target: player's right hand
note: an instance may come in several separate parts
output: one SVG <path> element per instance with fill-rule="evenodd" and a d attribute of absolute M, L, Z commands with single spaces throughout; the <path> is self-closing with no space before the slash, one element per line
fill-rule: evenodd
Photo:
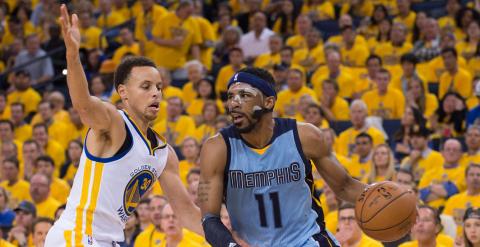
<path fill-rule="evenodd" d="M 61 8 L 61 14 L 60 21 L 62 29 L 62 33 L 67 52 L 67 56 L 70 55 L 77 54 L 80 47 L 81 37 L 79 29 L 79 25 L 78 16 L 75 14 L 72 15 L 70 21 L 70 16 L 67 9 L 66 5 L 62 3 Z"/>

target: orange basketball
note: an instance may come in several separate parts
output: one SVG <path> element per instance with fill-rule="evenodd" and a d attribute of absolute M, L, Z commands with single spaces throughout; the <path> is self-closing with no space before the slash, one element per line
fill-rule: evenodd
<path fill-rule="evenodd" d="M 406 190 L 395 183 L 390 181 L 385 181 L 370 185 L 358 198 L 355 205 L 355 213 L 358 224 L 365 234 L 379 241 L 385 242 L 389 242 L 397 240 L 409 233 L 416 220 L 416 198 L 414 193 L 410 190 Z"/>

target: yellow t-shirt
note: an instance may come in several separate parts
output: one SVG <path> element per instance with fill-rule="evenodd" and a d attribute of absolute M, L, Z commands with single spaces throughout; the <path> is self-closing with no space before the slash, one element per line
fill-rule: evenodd
<path fill-rule="evenodd" d="M 310 95 L 314 101 L 317 99 L 316 93 L 311 89 L 303 85 L 302 88 L 296 92 L 292 92 L 291 90 L 287 89 L 282 91 L 278 93 L 277 100 L 275 106 L 275 110 L 279 115 L 281 117 L 287 117 L 294 118 L 297 112 L 297 106 L 301 97 L 305 95 Z"/>
<path fill-rule="evenodd" d="M 61 204 L 61 203 L 54 199 L 53 197 L 49 196 L 46 200 L 40 203 L 35 203 L 36 210 L 37 214 L 37 217 L 46 217 L 51 219 L 55 219 L 55 212 Z"/>
<path fill-rule="evenodd" d="M 81 40 L 80 48 L 84 48 L 88 50 L 98 48 L 103 48 L 107 46 L 107 42 L 104 36 L 100 39 L 102 31 L 101 29 L 95 26 L 91 26 L 85 29 L 81 28 L 80 30 Z"/>
<path fill-rule="evenodd" d="M 331 110 L 336 120 L 343 121 L 349 120 L 349 106 L 348 102 L 344 99 L 338 96 L 335 99 L 333 106 L 329 109 Z"/>
<path fill-rule="evenodd" d="M 443 214 L 453 216 L 454 219 L 457 224 L 457 225 L 461 225 L 463 220 L 463 218 L 465 211 L 468 207 L 480 207 L 480 196 L 478 195 L 468 195 L 466 191 L 465 192 L 458 194 L 454 195 L 448 199 L 445 205 L 445 207 L 443 211 Z"/>
<path fill-rule="evenodd" d="M 362 5 L 360 7 L 358 11 L 358 13 L 354 11 L 355 13 L 355 15 L 363 17 L 368 17 L 373 15 L 374 7 L 372 2 L 370 1 L 364 1 Z M 340 13 L 342 15 L 347 14 L 351 12 L 350 8 L 351 8 L 350 2 L 345 4 L 343 4 Z"/>
<path fill-rule="evenodd" d="M 370 159 L 363 163 L 360 161 L 360 157 L 356 154 L 354 154 L 351 159 L 350 166 L 346 167 L 352 177 L 359 178 L 357 179 L 361 180 L 366 177 L 367 177 L 371 170 L 371 161 Z"/>
<path fill-rule="evenodd" d="M 467 65 L 467 69 L 471 74 L 473 78 L 480 77 L 480 59 L 479 57 L 475 57 L 469 60 Z"/>
<path fill-rule="evenodd" d="M 382 132 L 376 129 L 377 128 L 370 127 L 366 130 L 357 130 L 351 127 L 340 134 L 336 142 L 336 152 L 344 156 L 350 157 L 353 153 L 353 149 L 355 145 L 355 140 L 356 136 L 362 132 L 365 132 L 371 136 L 373 140 L 373 143 L 375 146 L 379 144 L 385 143 L 385 138 Z"/>
<path fill-rule="evenodd" d="M 292 60 L 292 64 L 296 64 L 302 66 L 303 70 L 309 71 L 316 66 L 317 66 L 325 64 L 325 58 L 323 46 L 322 44 L 318 44 L 315 48 L 311 49 L 308 49 L 307 47 L 295 51 Z"/>
<path fill-rule="evenodd" d="M 157 45 L 156 48 L 156 52 L 155 61 L 158 66 L 164 67 L 170 70 L 174 70 L 183 67 L 187 60 L 191 46 L 201 44 L 202 38 L 197 23 L 191 18 L 187 18 L 186 20 L 182 20 L 177 16 L 175 12 L 170 12 L 161 17 L 159 21 L 154 24 L 152 31 L 152 35 L 163 39 L 173 39 L 176 37 L 183 37 L 184 41 L 181 47 L 172 47 Z"/>
<path fill-rule="evenodd" d="M 353 44 L 355 45 L 350 49 L 348 49 L 344 46 L 342 46 L 340 50 L 342 58 L 343 65 L 353 67 L 364 67 L 365 65 L 366 59 L 367 59 L 369 55 L 369 51 L 368 46 L 362 46 Z"/>
<path fill-rule="evenodd" d="M 189 81 L 183 86 L 182 91 L 182 96 L 181 98 L 184 104 L 187 106 L 196 98 L 197 98 L 197 93 L 194 88 L 193 86 L 193 82 Z"/>
<path fill-rule="evenodd" d="M 78 169 L 78 167 L 75 167 L 71 162 L 68 167 L 67 171 L 63 179 L 64 180 L 68 182 L 70 184 L 72 184 L 75 176 Z"/>
<path fill-rule="evenodd" d="M 195 164 L 190 162 L 187 160 L 183 160 L 179 161 L 179 174 L 181 179 L 185 186 L 187 185 L 187 176 L 190 170 L 194 167 L 196 167 L 196 165 Z"/>
<path fill-rule="evenodd" d="M 65 153 L 63 148 L 61 144 L 54 140 L 49 140 L 45 151 L 54 161 L 55 163 L 55 168 L 54 177 L 58 177 L 60 173 L 60 168 L 63 164 L 65 160 Z"/>
<path fill-rule="evenodd" d="M 366 93 L 362 96 L 362 100 L 366 103 L 368 110 L 369 115 L 378 116 L 383 116 L 388 119 L 400 119 L 403 115 L 405 108 L 405 99 L 403 95 L 399 90 L 393 89 L 387 89 L 386 94 L 382 95 L 378 95 L 378 90 L 372 90 Z"/>
<path fill-rule="evenodd" d="M 50 187 L 50 196 L 62 204 L 65 204 L 69 195 L 70 190 L 70 186 L 69 185 L 65 180 L 55 177 L 52 180 Z"/>
<path fill-rule="evenodd" d="M 219 96 L 221 92 L 226 92 L 227 90 L 228 82 L 233 75 L 234 75 L 236 71 L 233 67 L 233 66 L 229 64 L 221 68 L 218 74 L 215 85 L 215 90 L 217 95 Z M 243 65 L 239 68 L 241 69 L 247 66 Z"/>
<path fill-rule="evenodd" d="M 335 19 L 335 12 L 333 4 L 329 1 L 322 1 L 324 2 L 320 4 L 316 4 L 312 6 L 308 6 L 307 4 L 303 4 L 301 11 L 302 14 L 309 14 L 313 12 L 316 17 L 317 15 L 318 19 L 318 20 L 322 20 Z"/>
<path fill-rule="evenodd" d="M 187 112 L 189 116 L 193 117 L 197 117 L 202 115 L 202 111 L 204 104 L 205 101 L 204 100 L 200 98 L 195 98 L 197 99 L 194 99 L 187 109 Z M 217 99 L 215 101 L 220 112 L 222 115 L 225 111 L 225 109 L 221 100 Z"/>
<path fill-rule="evenodd" d="M 339 88 L 338 96 L 344 98 L 351 98 L 356 86 L 353 82 L 354 74 L 348 68 L 341 66 L 340 69 L 340 74 L 335 78 L 329 78 L 329 70 L 326 66 L 322 66 L 317 69 L 313 74 L 311 80 L 312 85 L 314 90 L 319 97 L 323 94 L 323 90 L 322 85 L 324 80 L 329 79 L 333 79 L 337 81 Z"/>
<path fill-rule="evenodd" d="M 273 68 L 273 65 L 281 63 L 280 62 L 280 53 L 275 54 L 269 53 L 265 53 L 260 55 L 255 59 L 254 66 L 254 67 L 258 67 L 263 68 L 269 70 Z"/>
<path fill-rule="evenodd" d="M 425 76 L 429 83 L 435 83 L 439 82 L 441 76 L 446 70 L 444 64 L 443 59 L 440 55 L 427 63 L 418 64 L 417 67 L 417 72 L 419 72 Z M 463 57 L 459 56 L 457 59 L 458 64 L 460 68 L 462 68 L 466 69 L 467 67 L 467 63 L 465 59 Z"/>
<path fill-rule="evenodd" d="M 5 241 L 7 240 L 0 239 L 0 247 L 15 247 L 15 245 L 11 244 L 12 243 Z"/>
<path fill-rule="evenodd" d="M 200 32 L 202 41 L 204 43 L 207 41 L 212 42 L 216 40 L 216 39 L 213 27 L 211 23 L 206 18 L 198 16 L 194 16 L 193 19 L 196 23 Z M 205 67 L 209 70 L 211 70 L 212 64 L 213 53 L 214 49 L 211 47 L 201 47 L 200 52 L 200 60 Z"/>
<path fill-rule="evenodd" d="M 142 247 L 146 246 L 159 247 L 166 247 L 166 237 L 165 233 L 164 233 L 153 228 L 154 229 L 147 229 L 138 235 L 134 243 L 134 247 Z M 196 234 L 185 229 L 182 229 L 183 237 L 180 243 L 178 243 L 177 247 L 196 247 L 209 246 L 204 239 Z"/>
<path fill-rule="evenodd" d="M 52 124 L 48 126 L 48 132 L 49 138 L 56 141 L 61 145 L 64 150 L 66 149 L 70 140 L 72 140 L 72 136 L 66 134 L 68 130 L 68 126 L 63 122 L 56 121 L 54 120 Z"/>
<path fill-rule="evenodd" d="M 458 72 L 452 77 L 451 73 L 445 72 L 440 76 L 439 94 L 439 98 L 443 98 L 444 95 L 451 89 L 457 91 L 462 97 L 467 98 L 472 94 L 472 77 L 470 73 L 466 70 L 458 67 Z"/>
<path fill-rule="evenodd" d="M 32 138 L 32 126 L 28 124 L 23 124 L 23 125 L 15 127 L 14 132 L 15 139 L 23 143 L 25 141 Z"/>
<path fill-rule="evenodd" d="M 331 212 L 330 211 L 327 215 L 326 213 L 325 219 L 326 229 L 332 233 L 336 232 L 337 231 L 338 219 L 338 211 L 336 210 Z"/>
<path fill-rule="evenodd" d="M 303 49 L 307 47 L 305 39 L 306 38 L 302 35 L 298 34 L 293 36 L 292 36 L 287 39 L 286 44 L 287 46 L 291 46 L 294 50 L 295 51 L 299 51 L 297 50 Z"/>
<path fill-rule="evenodd" d="M 414 174 L 418 175 L 423 174 L 427 172 L 432 169 L 435 169 L 438 165 L 439 164 L 443 164 L 444 162 L 443 156 L 438 152 L 434 150 L 428 150 L 428 153 L 421 157 L 418 162 L 417 165 L 414 170 Z M 409 163 L 410 159 L 411 158 L 407 157 L 402 160 L 402 165 Z"/>
<path fill-rule="evenodd" d="M 7 100 L 8 108 L 10 108 L 10 104 L 18 102 L 19 103 L 23 103 L 25 107 L 25 113 L 28 114 L 32 112 L 36 112 L 37 111 L 37 107 L 42 98 L 41 98 L 40 94 L 30 87 L 26 90 L 22 92 L 18 91 L 14 91 L 9 94 L 8 93 Z"/>
<path fill-rule="evenodd" d="M 4 181 L 0 183 L 0 186 L 4 188 L 10 196 L 9 195 L 10 200 L 9 204 L 11 208 L 15 208 L 19 202 L 20 202 L 24 200 L 31 200 L 31 198 L 29 192 L 30 186 L 29 182 L 26 181 L 22 179 L 19 179 L 16 183 L 12 185 L 8 185 L 8 181 Z"/>
<path fill-rule="evenodd" d="M 408 15 L 406 17 L 402 17 L 398 16 L 399 17 L 394 18 L 394 22 L 399 22 L 404 24 L 407 28 L 410 33 L 413 29 L 415 24 L 416 14 L 414 11 L 410 11 Z"/>
<path fill-rule="evenodd" d="M 463 41 L 461 41 L 457 43 L 455 47 L 459 55 L 466 59 L 467 61 L 471 59 L 475 54 L 477 50 L 477 46 L 476 44 L 472 44 L 469 42 Z"/>
<path fill-rule="evenodd" d="M 435 169 L 431 169 L 423 174 L 419 182 L 418 188 L 421 189 L 425 188 L 429 186 L 433 183 L 440 183 L 449 181 L 455 183 L 460 192 L 464 191 L 466 189 L 465 178 L 465 166 L 461 166 L 457 168 L 447 169 L 442 168 L 444 167 L 436 167 Z M 427 203 L 431 206 L 437 208 L 444 206 L 446 199 L 440 198 Z"/>
<path fill-rule="evenodd" d="M 180 146 L 185 138 L 188 136 L 193 136 L 195 129 L 195 123 L 193 119 L 189 116 L 182 115 L 174 122 L 169 122 L 165 119 L 162 120 L 154 125 L 153 128 L 156 132 L 163 136 L 168 140 L 169 140 L 172 145 Z"/>
<path fill-rule="evenodd" d="M 119 65 L 122 59 L 125 54 L 130 53 L 136 55 L 140 55 L 140 47 L 139 43 L 136 42 L 130 46 L 124 45 L 123 45 L 117 49 L 116 49 L 112 58 L 113 62 L 117 65 Z"/>
<path fill-rule="evenodd" d="M 454 240 L 450 237 L 444 234 L 441 233 L 437 235 L 436 240 L 436 247 L 443 247 L 454 246 Z M 419 246 L 417 241 L 410 241 L 400 245 L 399 247 L 417 247 Z"/>
<path fill-rule="evenodd" d="M 195 139 L 200 143 L 202 143 L 208 138 L 216 134 L 217 131 L 215 127 L 204 124 L 202 124 L 195 130 L 194 135 Z"/>
<path fill-rule="evenodd" d="M 173 97 L 177 97 L 181 99 L 183 95 L 183 94 L 182 90 L 176 87 L 172 86 L 168 86 L 167 88 L 162 89 L 162 99 L 164 100 L 168 100 L 168 99 Z"/>
<path fill-rule="evenodd" d="M 358 247 L 383 247 L 383 245 L 382 243 L 371 238 L 364 234 L 363 233 L 360 241 L 357 246 Z"/>
<path fill-rule="evenodd" d="M 151 59 L 155 59 L 156 55 L 156 44 L 151 40 L 152 32 L 152 28 L 157 25 L 160 21 L 162 16 L 168 13 L 164 7 L 157 4 L 154 4 L 151 10 L 147 14 L 143 9 L 139 1 L 133 6 L 132 11 L 136 17 L 135 24 L 135 39 L 143 44 L 143 55 Z"/>
<path fill-rule="evenodd" d="M 393 46 L 391 42 L 386 42 L 388 43 L 382 43 L 376 47 L 375 51 L 375 55 L 376 54 L 382 58 L 382 61 L 384 65 L 395 65 L 400 64 L 400 60 L 401 56 L 411 51 L 413 47 L 413 45 L 412 44 L 408 42 L 404 42 L 401 47 Z"/>
<path fill-rule="evenodd" d="M 126 19 L 120 12 L 111 11 L 108 15 L 102 14 L 97 18 L 97 27 L 98 27 L 102 29 L 108 29 L 114 27 L 127 21 L 127 17 Z"/>

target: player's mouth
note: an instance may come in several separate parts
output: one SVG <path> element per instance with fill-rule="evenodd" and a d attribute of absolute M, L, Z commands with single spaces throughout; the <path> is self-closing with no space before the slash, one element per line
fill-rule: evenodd
<path fill-rule="evenodd" d="M 153 110 L 158 111 L 159 109 L 159 104 L 160 106 L 159 102 L 155 102 L 151 104 L 147 107 Z"/>
<path fill-rule="evenodd" d="M 244 115 L 240 113 L 232 112 L 230 115 L 232 119 L 232 123 L 235 124 L 239 124 L 243 121 L 245 117 Z"/>

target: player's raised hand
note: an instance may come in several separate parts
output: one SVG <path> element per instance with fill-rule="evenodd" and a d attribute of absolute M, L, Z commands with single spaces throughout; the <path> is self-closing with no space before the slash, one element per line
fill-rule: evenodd
<path fill-rule="evenodd" d="M 66 47 L 67 51 L 67 56 L 70 55 L 76 54 L 79 52 L 80 44 L 81 39 L 80 32 L 78 25 L 78 16 L 75 14 L 71 15 L 71 19 L 65 4 L 61 4 L 61 15 L 60 20 L 62 28 L 62 33 Z"/>

